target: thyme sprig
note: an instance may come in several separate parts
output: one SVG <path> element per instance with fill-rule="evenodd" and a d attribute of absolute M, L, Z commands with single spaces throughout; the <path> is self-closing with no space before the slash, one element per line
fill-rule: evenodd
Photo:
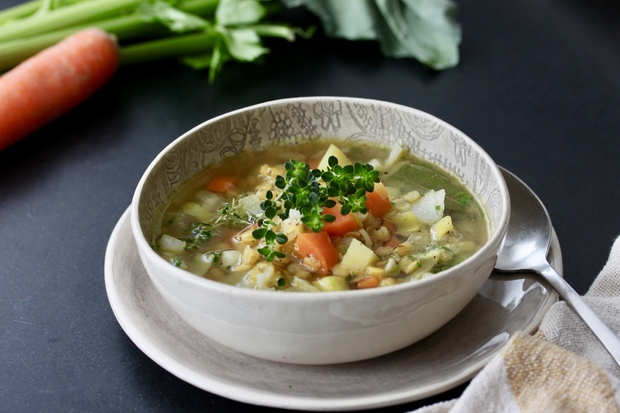
<path fill-rule="evenodd" d="M 324 171 L 317 169 L 311 169 L 307 163 L 294 160 L 284 163 L 286 172 L 285 176 L 277 175 L 275 181 L 275 186 L 281 191 L 276 195 L 271 191 L 267 192 L 265 200 L 260 205 L 266 218 L 259 222 L 259 226 L 252 234 L 254 238 L 259 240 L 264 239 L 265 246 L 257 251 L 264 256 L 267 261 L 272 261 L 276 258 L 283 258 L 284 254 L 276 249 L 277 244 L 285 244 L 289 239 L 282 233 L 276 233 L 272 228 L 277 226 L 274 220 L 277 216 L 283 220 L 288 218 L 292 209 L 300 212 L 302 222 L 311 230 L 315 232 L 320 232 L 326 222 L 333 222 L 336 218 L 333 214 L 323 214 L 324 208 L 332 208 L 339 202 L 341 206 L 340 214 L 345 215 L 351 212 L 357 212 L 366 213 L 366 193 L 374 191 L 374 184 L 379 182 L 379 173 L 370 164 L 339 165 L 337 157 L 331 156 L 328 160 L 328 168 Z"/>
<path fill-rule="evenodd" d="M 252 219 L 248 214 L 242 211 L 235 199 L 229 199 L 223 207 L 218 210 L 218 216 L 210 222 L 199 222 L 191 224 L 189 231 L 190 235 L 182 239 L 186 242 L 185 250 L 189 252 L 194 252 L 206 242 L 218 233 L 217 231 L 219 227 L 226 226 L 229 228 L 233 228 L 241 226 L 246 226 L 250 224 Z"/>

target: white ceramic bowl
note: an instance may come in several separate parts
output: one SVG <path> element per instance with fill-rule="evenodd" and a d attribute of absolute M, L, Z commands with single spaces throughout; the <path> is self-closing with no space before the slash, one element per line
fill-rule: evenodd
<path fill-rule="evenodd" d="M 175 311 L 199 332 L 224 345 L 255 357 L 284 362 L 306 364 L 327 364 L 355 361 L 379 356 L 405 347 L 431 334 L 450 320 L 470 302 L 492 271 L 509 219 L 509 197 L 503 177 L 493 160 L 472 140 L 455 128 L 426 113 L 393 103 L 355 98 L 325 97 L 308 97 L 273 101 L 238 110 L 204 122 L 175 140 L 157 156 L 145 172 L 136 189 L 131 208 L 131 224 L 142 262 L 156 288 Z M 490 230 L 488 242 L 473 256 L 454 267 L 423 280 L 377 289 L 322 293 L 288 293 L 244 289 L 202 278 L 171 265 L 153 251 L 149 243 L 151 223 L 172 193 L 208 165 L 241 151 L 317 139 L 321 137 L 380 142 L 385 145 L 397 143 L 423 158 L 434 162 L 460 179 L 478 198 L 487 213 Z"/>

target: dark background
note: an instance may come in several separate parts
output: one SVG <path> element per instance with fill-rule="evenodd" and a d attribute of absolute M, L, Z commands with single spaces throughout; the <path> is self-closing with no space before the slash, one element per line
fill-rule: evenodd
<path fill-rule="evenodd" d="M 146 166 L 170 141 L 202 121 L 234 109 L 269 100 L 294 96 L 335 95 L 382 99 L 421 109 L 449 122 L 477 141 L 499 164 L 516 173 L 538 193 L 550 212 L 564 255 L 565 278 L 583 295 L 605 263 L 612 243 L 620 231 L 619 196 L 620 166 L 620 2 L 593 0 L 459 0 L 459 20 L 463 28 L 460 65 L 453 69 L 436 74 L 412 60 L 383 59 L 376 43 L 327 40 L 319 33 L 310 41 L 270 42 L 272 51 L 264 65 L 227 65 L 213 86 L 208 83 L 206 72 L 195 72 L 172 61 L 121 68 L 111 82 L 84 104 L 36 133 L 0 153 L 0 411 L 218 411 L 239 412 L 268 410 L 214 396 L 179 380 L 149 359 L 130 341 L 114 318 L 104 290 L 104 252 L 112 229 L 131 200 L 133 190 Z M 444 399 L 458 397 L 464 387 L 428 399 L 383 410 L 400 413 Z M 292 16 L 303 23 L 315 22 L 308 14 L 297 10 Z M 21 1 L 0 0 L 0 9 Z"/>

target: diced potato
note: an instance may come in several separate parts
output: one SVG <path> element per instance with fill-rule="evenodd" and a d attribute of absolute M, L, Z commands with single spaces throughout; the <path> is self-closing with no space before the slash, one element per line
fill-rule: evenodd
<path fill-rule="evenodd" d="M 420 225 L 417 217 L 415 213 L 411 211 L 399 212 L 394 214 L 390 216 L 390 219 L 393 224 L 396 225 L 396 232 L 399 234 L 407 234 L 411 232 L 419 231 Z"/>
<path fill-rule="evenodd" d="M 349 285 L 346 278 L 335 276 L 326 276 L 321 278 L 314 282 L 314 285 L 322 291 L 343 291 L 349 289 Z"/>
<path fill-rule="evenodd" d="M 161 251 L 166 252 L 183 252 L 185 249 L 186 243 L 183 241 L 169 235 L 165 234 L 160 237 L 158 245 Z"/>
<path fill-rule="evenodd" d="M 430 230 L 431 238 L 434 240 L 439 240 L 447 236 L 452 233 L 453 229 L 453 225 L 451 216 L 447 215 L 438 221 L 432 226 Z"/>
<path fill-rule="evenodd" d="M 356 239 L 352 239 L 351 243 L 341 262 L 342 265 L 350 269 L 355 274 L 364 274 L 367 267 L 370 266 L 379 260 L 379 257 L 369 248 L 358 240 Z"/>
<path fill-rule="evenodd" d="M 331 156 L 335 156 L 338 160 L 338 164 L 342 166 L 352 164 L 349 158 L 335 145 L 331 144 L 325 153 L 319 164 L 318 169 L 321 170 L 326 170 L 329 165 L 328 161 Z"/>
<path fill-rule="evenodd" d="M 204 208 L 200 205 L 194 202 L 187 202 L 181 206 L 182 212 L 188 215 L 195 217 L 198 221 L 203 222 L 207 222 L 211 220 L 212 214 L 208 210 Z"/>

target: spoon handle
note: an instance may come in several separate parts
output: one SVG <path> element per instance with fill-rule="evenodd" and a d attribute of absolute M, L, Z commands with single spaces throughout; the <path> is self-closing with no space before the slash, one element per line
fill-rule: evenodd
<path fill-rule="evenodd" d="M 549 264 L 535 270 L 546 279 L 564 300 L 590 329 L 603 345 L 618 365 L 620 367 L 620 339 L 599 317 L 586 303 L 583 299 L 554 269 Z"/>

